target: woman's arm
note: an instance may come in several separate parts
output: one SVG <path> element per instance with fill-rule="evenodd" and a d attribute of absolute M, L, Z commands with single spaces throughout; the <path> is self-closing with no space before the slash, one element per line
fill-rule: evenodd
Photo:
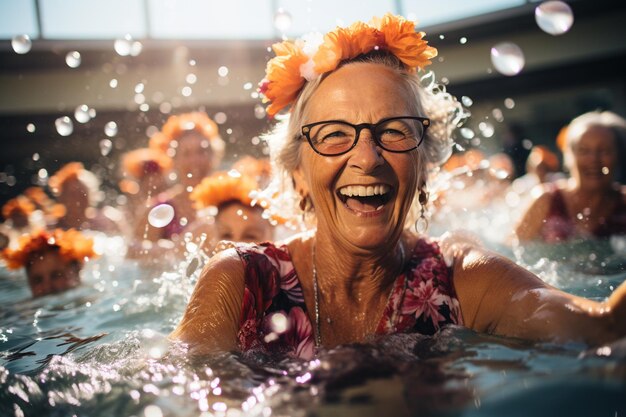
<path fill-rule="evenodd" d="M 201 354 L 218 350 L 227 351 L 237 349 L 237 338 L 244 291 L 244 270 L 241 260 L 234 249 L 229 249 L 215 255 L 205 268 L 196 285 L 183 317 L 177 328 L 170 334 L 170 339 L 179 340 L 188 344 L 192 353 Z"/>
<path fill-rule="evenodd" d="M 548 214 L 551 198 L 551 194 L 545 191 L 536 199 L 532 202 L 518 223 L 515 229 L 515 233 L 519 241 L 527 241 L 536 239 L 540 237 L 542 225 Z"/>
<path fill-rule="evenodd" d="M 469 328 L 482 332 L 526 339 L 558 342 L 577 341 L 584 342 L 590 345 L 597 345 L 613 341 L 626 335 L 626 283 L 622 284 L 605 302 L 596 302 L 566 293 L 550 286 L 528 271 L 508 259 L 466 243 L 449 244 L 447 249 L 454 258 L 453 273 L 454 283 L 465 324 Z"/>

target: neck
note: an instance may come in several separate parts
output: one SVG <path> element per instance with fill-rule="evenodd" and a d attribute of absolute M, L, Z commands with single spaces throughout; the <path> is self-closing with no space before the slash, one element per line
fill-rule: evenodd
<path fill-rule="evenodd" d="M 366 302 L 372 297 L 388 288 L 401 272 L 408 255 L 408 250 L 400 239 L 390 239 L 390 244 L 386 247 L 374 250 L 367 250 L 352 248 L 342 244 L 336 240 L 326 239 L 318 233 L 313 243 L 313 267 L 317 274 L 317 279 L 322 292 L 329 293 L 323 289 L 332 288 L 333 298 L 360 303 Z"/>

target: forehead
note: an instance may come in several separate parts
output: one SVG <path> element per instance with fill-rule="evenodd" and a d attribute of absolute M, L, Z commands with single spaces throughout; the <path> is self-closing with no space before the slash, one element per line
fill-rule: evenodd
<path fill-rule="evenodd" d="M 595 125 L 591 125 L 584 129 L 579 137 L 578 141 L 573 144 L 575 146 L 615 146 L 615 137 L 614 133 L 610 128 L 603 126 Z"/>
<path fill-rule="evenodd" d="M 380 64 L 368 63 L 351 63 L 332 73 L 325 79 L 321 83 L 317 90 L 312 95 L 305 116 L 305 123 L 322 120 L 339 119 L 355 123 L 360 122 L 375 122 L 383 118 L 402 115 L 414 115 L 412 109 L 415 105 L 416 100 L 406 82 L 393 70 Z"/>

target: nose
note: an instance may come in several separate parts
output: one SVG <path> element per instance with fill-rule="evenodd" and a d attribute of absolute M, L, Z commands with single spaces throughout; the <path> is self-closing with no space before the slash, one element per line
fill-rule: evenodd
<path fill-rule="evenodd" d="M 361 169 L 364 172 L 370 172 L 384 163 L 384 159 L 382 156 L 382 148 L 379 147 L 371 133 L 367 128 L 360 131 L 360 133 L 356 145 L 349 153 L 350 157 L 349 162 L 350 166 Z"/>

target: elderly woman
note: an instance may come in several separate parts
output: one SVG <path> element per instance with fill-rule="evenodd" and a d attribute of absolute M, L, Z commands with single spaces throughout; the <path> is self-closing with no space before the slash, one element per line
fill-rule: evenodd
<path fill-rule="evenodd" d="M 182 321 L 170 337 L 187 343 L 193 353 L 220 350 L 258 350 L 311 358 L 319 347 L 329 348 L 345 343 L 366 341 L 376 336 L 402 332 L 434 333 L 446 324 L 463 325 L 480 332 L 531 339 L 560 341 L 579 340 L 594 344 L 607 342 L 626 334 L 626 286 L 620 287 L 607 302 L 597 303 L 558 291 L 507 259 L 481 249 L 467 240 L 451 237 L 436 243 L 405 229 L 415 198 L 417 211 L 426 201 L 426 166 L 440 162 L 449 145 L 441 137 L 441 109 L 427 107 L 427 101 L 437 95 L 422 88 L 414 71 L 426 65 L 436 53 L 414 29 L 414 23 L 388 14 L 367 24 L 361 22 L 329 33 L 317 49 L 307 43 L 283 43 L 274 47 L 278 56 L 268 63 L 266 85 L 261 87 L 271 104 L 268 110 L 270 116 L 291 103 L 291 113 L 279 144 L 270 140 L 276 163 L 284 170 L 287 186 L 293 181 L 303 209 L 314 212 L 318 228 L 279 244 L 240 244 L 213 257 L 199 279 Z"/>
<path fill-rule="evenodd" d="M 219 135 L 217 124 L 203 112 L 192 112 L 170 116 L 160 132 L 151 137 L 149 147 L 155 150 L 160 150 L 172 157 L 175 185 L 157 197 L 158 203 L 166 203 L 174 207 L 175 215 L 172 221 L 165 227 L 158 229 L 147 225 L 147 213 L 145 213 L 145 221 L 139 223 L 136 231 L 138 236 L 153 241 L 161 239 L 176 239 L 196 218 L 196 212 L 189 197 L 192 190 L 221 163 L 224 149 L 224 142 Z"/>
<path fill-rule="evenodd" d="M 20 237 L 18 248 L 5 249 L 0 253 L 0 257 L 4 260 L 8 268 L 13 269 L 24 268 L 33 297 L 38 297 L 54 293 L 62 292 L 80 285 L 80 271 L 86 259 L 97 256 L 93 249 L 93 240 L 82 235 L 79 231 L 72 229 L 65 231 L 57 229 L 53 231 L 37 230 L 30 234 Z"/>
<path fill-rule="evenodd" d="M 621 146 L 626 138 L 626 120 L 610 112 L 590 112 L 578 117 L 571 122 L 564 134 L 565 164 L 571 175 L 570 180 L 562 182 L 555 186 L 549 185 L 545 187 L 544 191 L 531 205 L 518 225 L 516 232 L 519 239 L 523 241 L 540 239 L 546 242 L 558 242 L 580 237 L 604 238 L 614 234 L 626 234 L 626 190 L 615 182 L 620 165 Z"/>

